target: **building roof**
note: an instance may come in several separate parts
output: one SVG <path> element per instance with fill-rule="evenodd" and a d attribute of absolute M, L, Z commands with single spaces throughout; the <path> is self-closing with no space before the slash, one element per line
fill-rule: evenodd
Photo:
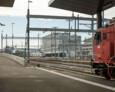
<path fill-rule="evenodd" d="M 99 6 L 100 1 L 103 1 L 103 5 L 102 3 L 103 9 L 101 10 L 105 10 L 110 8 L 114 6 L 115 6 L 115 0 L 50 0 L 49 5 L 51 7 L 53 7 L 63 9 L 72 11 L 77 12 L 88 14 L 92 15 L 97 13 L 97 9 Z"/>
<path fill-rule="evenodd" d="M 14 1 L 16 0 L 0 0 L 0 7 L 13 7 Z"/>

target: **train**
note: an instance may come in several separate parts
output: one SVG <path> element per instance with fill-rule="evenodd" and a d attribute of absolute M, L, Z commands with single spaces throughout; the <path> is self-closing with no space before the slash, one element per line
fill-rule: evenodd
<path fill-rule="evenodd" d="M 115 79 L 115 22 L 114 20 L 108 24 L 104 27 L 99 28 L 96 32 L 94 36 L 93 46 L 94 52 L 94 59 L 91 59 L 91 65 L 95 72 L 95 74 L 104 76 L 105 78 L 109 80 L 111 79 Z M 115 19 L 114 17 L 113 19 Z"/>

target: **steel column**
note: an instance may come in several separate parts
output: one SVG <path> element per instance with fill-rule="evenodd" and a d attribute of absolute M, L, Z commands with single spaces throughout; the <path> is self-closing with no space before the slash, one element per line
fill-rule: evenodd
<path fill-rule="evenodd" d="M 46 47 L 46 38 L 45 41 L 45 54 L 47 52 Z"/>
<path fill-rule="evenodd" d="M 53 53 L 52 52 L 52 30 L 51 33 L 51 58 Z"/>
<path fill-rule="evenodd" d="M 27 52 L 26 54 L 27 50 L 27 32 L 25 35 L 25 51 L 24 60 L 27 56 Z M 24 63 L 25 63 L 25 62 L 24 61 Z"/>
<path fill-rule="evenodd" d="M 38 50 L 40 48 L 39 43 L 39 33 L 38 36 Z"/>
<path fill-rule="evenodd" d="M 30 46 L 30 38 L 29 40 L 30 36 L 30 29 L 29 31 L 30 24 L 30 20 L 28 16 L 27 19 L 27 61 L 29 64 L 30 60 L 30 50 L 29 52 Z M 27 13 L 28 12 L 27 16 L 28 14 L 29 16 L 29 9 L 28 9 Z"/>
<path fill-rule="evenodd" d="M 77 58 L 76 51 L 77 39 L 77 34 L 76 33 L 78 32 L 75 31 L 75 60 Z M 76 19 L 75 21 L 75 29 L 76 31 Z"/>
<path fill-rule="evenodd" d="M 64 58 L 64 48 L 65 50 L 64 46 L 65 48 L 64 44 L 65 46 L 64 42 L 64 38 L 63 41 L 63 60 Z"/>
<path fill-rule="evenodd" d="M 103 12 L 99 11 L 97 14 L 97 19 L 98 17 L 97 22 L 98 22 L 97 25 L 98 23 L 97 27 L 100 28 L 102 27 L 102 14 L 101 13 Z"/>
<path fill-rule="evenodd" d="M 77 26 L 78 28 L 77 28 L 79 32 L 80 27 L 79 29 L 79 27 L 80 22 L 79 21 L 79 14 L 78 17 Z M 77 48 L 81 49 L 80 50 L 80 58 L 82 58 L 81 45 L 80 48 L 77 44 Z M 78 52 L 77 55 L 78 57 Z"/>
<path fill-rule="evenodd" d="M 97 27 L 100 28 L 102 27 L 102 12 L 104 0 L 99 0 L 99 3 L 97 9 L 97 23 L 98 21 L 97 25 L 98 23 Z"/>
<path fill-rule="evenodd" d="M 7 33 L 6 35 L 6 54 L 7 52 Z"/>
<path fill-rule="evenodd" d="M 3 33 L 1 33 L 1 51 L 3 54 Z"/>
<path fill-rule="evenodd" d="M 55 32 L 55 60 L 56 58 L 56 30 Z"/>
<path fill-rule="evenodd" d="M 94 47 L 93 47 L 94 35 L 93 30 L 94 32 L 94 21 L 92 19 L 92 28 L 91 26 L 92 30 L 92 59 L 94 59 Z M 93 14 L 92 17 L 93 18 L 94 18 Z"/>
<path fill-rule="evenodd" d="M 7 46 L 7 33 L 6 35 L 6 48 Z"/>
<path fill-rule="evenodd" d="M 12 23 L 12 55 L 13 53 L 13 47 L 14 49 L 13 42 L 13 36 L 14 38 L 13 31 L 13 27 L 14 23 Z"/>
<path fill-rule="evenodd" d="M 103 14 L 103 28 L 104 26 L 104 11 L 102 12 Z"/>
<path fill-rule="evenodd" d="M 70 58 L 70 30 L 69 32 L 69 60 Z M 69 22 L 69 29 L 71 29 L 70 26 L 71 26 L 70 23 L 70 19 Z"/>

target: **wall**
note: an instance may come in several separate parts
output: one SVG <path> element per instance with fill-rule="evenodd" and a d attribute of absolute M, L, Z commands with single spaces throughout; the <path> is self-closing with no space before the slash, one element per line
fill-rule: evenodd
<path fill-rule="evenodd" d="M 25 65 L 25 59 L 24 58 L 13 55 L 4 53 L 3 56 L 7 57 L 17 62 L 18 63 L 22 64 L 20 65 Z"/>

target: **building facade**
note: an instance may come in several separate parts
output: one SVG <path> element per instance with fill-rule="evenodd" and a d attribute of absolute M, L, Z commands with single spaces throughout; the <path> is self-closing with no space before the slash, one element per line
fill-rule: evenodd
<path fill-rule="evenodd" d="M 51 34 L 50 34 L 46 36 L 45 35 L 42 39 L 42 45 L 41 50 L 46 53 L 46 55 L 50 57 L 50 56 L 63 57 L 79 57 L 81 53 L 81 36 L 70 35 L 69 33 L 53 33 Z"/>
<path fill-rule="evenodd" d="M 92 45 L 93 43 L 92 38 L 87 38 L 89 39 L 85 39 L 83 44 L 82 45 L 82 57 L 85 58 L 91 58 L 93 50 L 92 52 Z"/>

